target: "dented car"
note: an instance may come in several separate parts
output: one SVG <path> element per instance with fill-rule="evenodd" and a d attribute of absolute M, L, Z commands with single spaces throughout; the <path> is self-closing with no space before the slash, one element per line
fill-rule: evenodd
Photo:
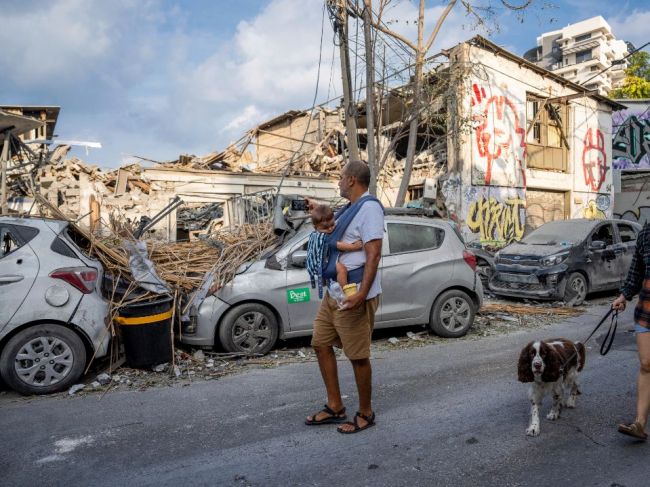
<path fill-rule="evenodd" d="M 495 270 L 490 279 L 489 288 L 495 295 L 546 300 L 564 300 L 568 304 L 580 305 L 590 292 L 617 289 L 625 277 L 634 253 L 637 236 L 642 227 L 638 223 L 621 220 L 603 220 L 573 219 L 549 222 L 534 230 L 520 241 L 508 245 L 495 255 Z"/>
<path fill-rule="evenodd" d="M 76 382 L 82 375 L 90 359 L 106 356 L 111 336 L 106 325 L 109 317 L 109 302 L 102 297 L 101 286 L 103 269 L 100 263 L 86 255 L 78 244 L 83 237 L 75 233 L 67 222 L 37 218 L 0 217 L 0 377 L 13 389 L 24 394 L 44 394 L 64 390 Z"/>
<path fill-rule="evenodd" d="M 437 335 L 453 338 L 465 335 L 473 324 L 475 315 L 483 301 L 483 289 L 480 277 L 476 273 L 477 262 L 474 254 L 467 249 L 461 235 L 453 224 L 439 219 L 388 215 L 385 220 L 385 237 L 382 243 L 382 256 L 378 271 L 381 279 L 382 290 L 375 328 L 383 328 L 427 324 Z M 299 230 L 279 248 L 244 267 L 230 284 L 205 299 L 198 310 L 198 314 L 182 330 L 181 341 L 192 346 L 210 347 L 217 346 L 234 353 L 267 353 L 279 339 L 311 335 L 313 321 L 321 301 L 316 290 L 311 288 L 308 274 L 305 268 L 307 243 L 312 229 L 310 224 Z"/>

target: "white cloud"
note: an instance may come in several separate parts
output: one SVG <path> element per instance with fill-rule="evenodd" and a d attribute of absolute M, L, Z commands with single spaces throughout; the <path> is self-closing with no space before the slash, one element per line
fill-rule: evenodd
<path fill-rule="evenodd" d="M 648 35 L 650 22 L 650 10 L 646 11 L 639 11 L 635 10 L 634 12 L 622 14 L 608 19 L 608 22 L 612 28 L 614 35 L 619 39 L 632 42 L 637 48 L 649 41 L 650 39 Z"/>

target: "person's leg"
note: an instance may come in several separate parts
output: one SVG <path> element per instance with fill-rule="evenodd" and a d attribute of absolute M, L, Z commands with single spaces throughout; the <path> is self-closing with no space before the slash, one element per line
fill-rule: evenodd
<path fill-rule="evenodd" d="M 372 403 L 372 369 L 370 359 L 370 350 L 371 336 L 374 325 L 374 318 L 378 303 L 378 298 L 374 298 L 365 303 L 360 309 L 342 311 L 347 319 L 345 324 L 352 326 L 345 331 L 340 328 L 340 335 L 343 341 L 343 348 L 352 365 L 359 396 L 359 412 L 365 416 L 369 417 L 373 414 Z M 337 428 L 342 432 L 354 431 L 355 427 L 353 423 L 346 423 Z M 367 425 L 368 421 L 361 417 L 356 417 L 357 426 L 361 428 Z"/>
<path fill-rule="evenodd" d="M 637 410 L 636 421 L 643 426 L 644 433 L 647 429 L 648 415 L 650 411 L 650 331 L 643 333 L 637 333 L 636 337 L 640 363 L 640 369 L 637 382 Z"/>
<path fill-rule="evenodd" d="M 348 284 L 348 271 L 345 265 L 344 266 L 341 262 L 337 261 L 336 266 L 337 281 L 341 288 Z"/>
<path fill-rule="evenodd" d="M 339 383 L 336 356 L 331 346 L 327 347 L 323 346 L 315 346 L 313 348 L 316 354 L 322 378 L 326 388 L 327 398 L 327 406 L 333 411 L 341 411 L 343 407 Z M 330 416 L 325 412 L 320 412 L 314 416 L 310 416 L 306 419 L 311 420 L 319 421 Z"/>
<path fill-rule="evenodd" d="M 331 410 L 336 412 L 341 411 L 343 407 L 338 378 L 338 374 L 336 356 L 331 345 L 341 344 L 333 324 L 333 309 L 337 307 L 335 302 L 326 292 L 314 322 L 314 331 L 312 337 L 312 347 L 316 354 L 321 375 L 326 389 L 327 397 L 327 405 Z M 307 421 L 319 421 L 325 419 L 330 415 L 326 412 L 321 412 L 307 417 Z"/>

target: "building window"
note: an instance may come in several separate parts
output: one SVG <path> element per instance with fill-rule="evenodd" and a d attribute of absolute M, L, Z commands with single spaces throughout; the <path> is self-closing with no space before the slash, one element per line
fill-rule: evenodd
<path fill-rule="evenodd" d="M 597 66 L 591 66 L 590 71 L 593 72 L 598 71 L 599 69 L 599 67 Z"/>
<path fill-rule="evenodd" d="M 581 35 L 576 37 L 575 40 L 576 43 L 581 42 L 587 40 L 591 38 L 591 33 L 589 33 L 587 34 Z"/>
<path fill-rule="evenodd" d="M 544 99 L 531 94 L 527 98 L 526 123 L 527 134 L 528 152 L 527 166 L 533 168 L 562 171 L 568 171 L 568 105 L 564 103 L 544 103 Z"/>
<path fill-rule="evenodd" d="M 592 50 L 590 49 L 588 50 L 581 51 L 577 53 L 576 54 L 576 64 L 588 61 L 592 59 Z"/>

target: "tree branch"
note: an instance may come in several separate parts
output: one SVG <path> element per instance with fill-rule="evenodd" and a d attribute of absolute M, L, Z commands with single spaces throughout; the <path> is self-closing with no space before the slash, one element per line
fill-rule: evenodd
<path fill-rule="evenodd" d="M 434 29 L 431 34 L 425 46 L 424 51 L 425 53 L 429 51 L 443 24 L 446 18 L 450 12 L 457 2 L 457 0 L 451 0 L 439 18 Z"/>

